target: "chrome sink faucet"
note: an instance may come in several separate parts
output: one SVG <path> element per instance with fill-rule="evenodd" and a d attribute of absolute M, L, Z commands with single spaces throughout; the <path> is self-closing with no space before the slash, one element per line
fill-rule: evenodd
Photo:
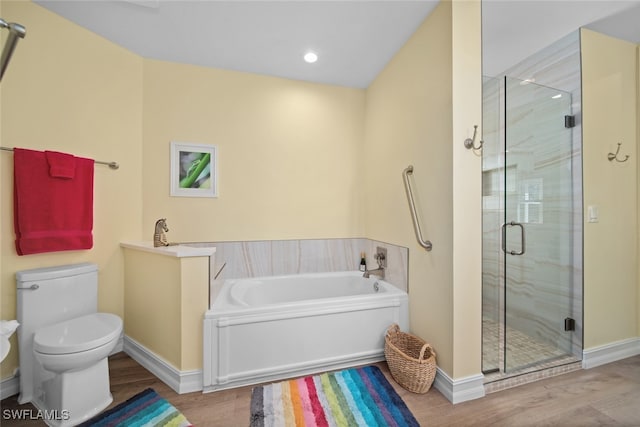
<path fill-rule="evenodd" d="M 385 268 L 387 264 L 386 261 L 386 248 L 377 247 L 376 255 L 375 253 L 374 257 L 378 263 L 378 268 L 370 270 L 366 270 L 363 275 L 364 278 L 369 278 L 371 273 L 383 279 L 385 278 Z"/>

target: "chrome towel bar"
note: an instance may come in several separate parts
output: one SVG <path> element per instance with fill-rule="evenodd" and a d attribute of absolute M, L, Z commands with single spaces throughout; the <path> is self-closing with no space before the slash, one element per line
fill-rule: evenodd
<path fill-rule="evenodd" d="M 403 172 L 403 177 L 408 200 L 413 222 L 415 233 L 419 244 L 429 252 L 432 248 L 432 244 L 430 240 L 426 240 L 422 237 L 422 233 L 417 216 L 415 204 L 410 182 L 409 179 L 409 175 L 413 173 L 413 166 L 409 165 Z"/>
<path fill-rule="evenodd" d="M 94 160 L 94 163 L 108 166 L 110 168 L 115 170 L 119 169 L 119 165 L 118 163 L 114 161 L 110 162 Z M 0 147 L 0 150 L 5 151 L 9 151 L 13 152 L 15 150 L 12 148 L 4 147 Z"/>

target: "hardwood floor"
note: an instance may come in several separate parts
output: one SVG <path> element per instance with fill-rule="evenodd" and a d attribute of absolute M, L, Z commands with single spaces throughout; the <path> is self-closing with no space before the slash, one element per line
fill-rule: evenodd
<path fill-rule="evenodd" d="M 434 388 L 424 395 L 414 394 L 405 390 L 390 380 L 422 426 L 601 426 L 640 426 L 640 355 L 588 370 L 582 370 L 490 394 L 484 398 L 453 405 Z M 200 392 L 178 395 L 123 352 L 110 357 L 111 387 L 114 398 L 114 406 L 148 387 L 152 388 L 179 409 L 193 425 L 200 427 L 232 427 L 248 425 L 251 386 L 236 389 L 204 394 Z M 16 404 L 17 395 L 2 401 L 1 426 L 34 426 L 45 425 L 40 421 L 18 421 L 5 418 L 5 409 L 24 409 L 32 406 Z M 390 379 L 386 364 L 380 363 L 380 367 Z"/>

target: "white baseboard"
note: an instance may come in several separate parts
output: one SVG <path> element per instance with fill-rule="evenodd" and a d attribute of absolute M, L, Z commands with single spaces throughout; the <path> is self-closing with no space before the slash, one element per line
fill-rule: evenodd
<path fill-rule="evenodd" d="M 588 349 L 583 350 L 582 365 L 583 369 L 588 369 L 640 354 L 640 338 L 637 337 L 619 341 Z"/>
<path fill-rule="evenodd" d="M 484 382 L 484 376 L 480 374 L 459 379 L 453 380 L 443 371 L 438 367 L 436 372 L 436 376 L 434 380 L 434 387 L 438 390 L 451 402 L 455 404 L 470 400 L 481 398 L 485 396 Z"/>
<path fill-rule="evenodd" d="M 125 335 L 124 340 L 124 351 L 137 362 L 148 370 L 179 394 L 203 390 L 203 375 L 202 370 L 181 371 L 177 369 L 165 360 L 151 351 L 135 340 Z"/>
<path fill-rule="evenodd" d="M 0 400 L 1 400 L 19 393 L 20 391 L 20 383 L 18 374 L 14 372 L 14 375 L 10 377 L 3 379 L 0 383 Z"/>

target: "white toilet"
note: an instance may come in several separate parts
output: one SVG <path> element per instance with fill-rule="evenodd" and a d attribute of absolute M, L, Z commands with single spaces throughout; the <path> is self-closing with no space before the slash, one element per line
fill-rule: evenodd
<path fill-rule="evenodd" d="M 73 426 L 85 421 L 104 410 L 113 400 L 109 387 L 108 356 L 117 344 L 122 331 L 122 320 L 116 315 L 97 312 L 98 271 L 96 264 L 84 263 L 73 265 L 27 270 L 16 273 L 17 285 L 17 319 L 20 324 L 18 335 L 20 366 L 20 388 L 19 403 L 31 402 L 46 415 L 45 423 L 52 426 Z"/>

